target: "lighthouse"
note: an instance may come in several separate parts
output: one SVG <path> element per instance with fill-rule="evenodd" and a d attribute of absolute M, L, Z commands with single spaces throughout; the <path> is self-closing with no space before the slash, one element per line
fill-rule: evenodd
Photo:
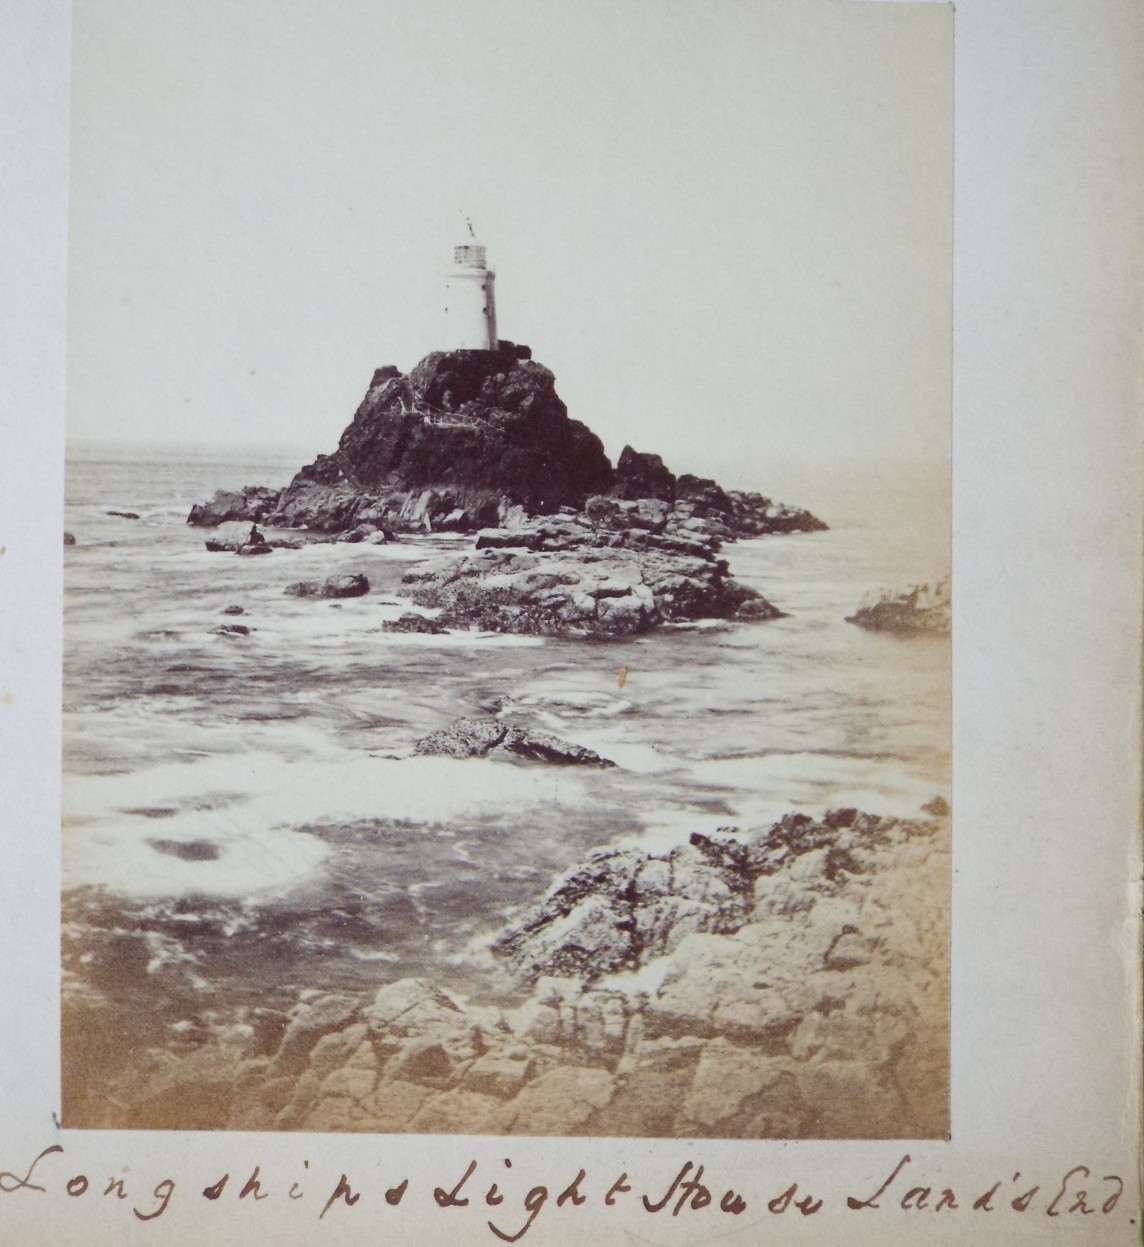
<path fill-rule="evenodd" d="M 473 240 L 454 248 L 454 262 L 446 277 L 446 317 L 449 330 L 449 349 L 494 350 L 498 347 L 494 291 L 495 273 L 486 266 L 486 247 Z"/>

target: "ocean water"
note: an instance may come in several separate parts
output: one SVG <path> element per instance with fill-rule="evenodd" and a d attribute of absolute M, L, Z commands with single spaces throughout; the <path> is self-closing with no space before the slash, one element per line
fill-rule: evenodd
<path fill-rule="evenodd" d="M 113 1061 L 196 1032 L 242 1027 L 254 1006 L 287 1007 L 302 993 L 368 987 L 417 973 L 470 998 L 495 998 L 507 989 L 484 945 L 516 908 L 539 898 L 555 876 L 604 844 L 672 845 L 696 831 L 763 826 L 786 812 L 854 805 L 882 814 L 914 814 L 934 794 L 950 795 L 950 645 L 947 637 L 902 638 L 865 632 L 843 621 L 870 591 L 933 579 L 949 572 L 948 475 L 932 470 L 782 465 L 756 488 L 821 515 L 830 531 L 743 541 L 725 547 L 733 572 L 789 614 L 768 624 L 674 626 L 630 641 L 592 642 L 470 634 L 389 635 L 379 625 L 407 608 L 400 577 L 414 563 L 466 547 L 464 538 L 430 537 L 384 546 L 318 545 L 253 560 L 206 552 L 203 531 L 185 526 L 188 507 L 222 487 L 286 483 L 298 457 L 83 448 L 69 455 L 66 527 L 77 539 L 66 551 L 63 850 L 65 987 L 111 1003 L 124 1024 Z M 590 747 L 618 764 L 605 771 L 411 756 L 416 739 L 464 714 L 496 713 Z M 363 571 L 373 589 L 361 598 L 330 603 L 284 596 L 290 582 Z M 245 638 L 212 631 L 230 621 L 253 629 Z M 108 515 L 109 509 L 138 512 L 137 521 Z"/>

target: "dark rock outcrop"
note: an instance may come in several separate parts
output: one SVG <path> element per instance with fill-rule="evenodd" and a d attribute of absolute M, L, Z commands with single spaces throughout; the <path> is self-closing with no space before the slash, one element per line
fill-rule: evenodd
<path fill-rule="evenodd" d="M 109 510 L 105 513 L 109 516 L 133 520 L 139 520 L 140 516 L 137 512 L 122 510 Z"/>
<path fill-rule="evenodd" d="M 424 358 L 407 377 L 391 368 L 378 370 L 368 392 L 333 454 L 322 456 L 300 471 L 280 496 L 269 523 L 331 532 L 369 523 L 401 529 L 442 528 L 471 529 L 493 521 L 504 501 L 519 503 L 532 512 L 552 512 L 562 505 L 579 506 L 588 495 L 604 491 L 612 482 L 612 468 L 599 439 L 581 423 L 570 419 L 556 391 L 552 372 L 511 350 L 435 352 Z"/>
<path fill-rule="evenodd" d="M 557 765 L 584 765 L 607 768 L 616 765 L 591 750 L 543 732 L 535 731 L 503 723 L 492 717 L 466 717 L 430 734 L 416 743 L 416 753 L 428 755 L 443 755 L 460 758 L 477 757 L 504 757 L 546 762 Z"/>
<path fill-rule="evenodd" d="M 284 592 L 290 596 L 301 598 L 332 599 L 360 597 L 369 592 L 370 586 L 368 579 L 363 574 L 346 574 L 328 578 L 325 582 L 307 581 L 297 582 L 287 587 Z"/>
<path fill-rule="evenodd" d="M 219 490 L 210 502 L 194 505 L 186 521 L 192 526 L 215 527 L 226 522 L 243 521 L 250 523 L 264 523 L 276 504 L 281 491 L 261 486 L 251 486 L 238 491 Z"/>
<path fill-rule="evenodd" d="M 274 535 L 269 538 L 259 530 L 255 524 L 242 521 L 226 521 L 218 526 L 205 542 L 206 549 L 211 552 L 233 553 L 244 556 L 254 556 L 270 554 L 275 548 L 300 548 L 302 542 L 295 538 Z"/>
<path fill-rule="evenodd" d="M 497 351 L 432 352 L 406 376 L 392 365 L 376 370 L 367 393 L 334 451 L 303 468 L 283 491 L 259 487 L 217 493 L 212 501 L 193 507 L 187 523 L 209 526 L 240 520 L 355 540 L 375 540 L 375 534 L 432 531 L 465 532 L 504 524 L 514 508 L 527 515 L 552 515 L 564 509 L 579 511 L 592 496 L 604 494 L 625 501 L 658 500 L 704 522 L 724 538 L 810 530 L 826 526 L 804 511 L 777 506 L 759 495 L 724 491 L 713 481 L 687 475 L 676 478 L 658 456 L 625 447 L 614 470 L 597 435 L 570 417 L 556 392 L 553 373 L 531 359 L 530 349 L 502 341 Z"/>
<path fill-rule="evenodd" d="M 66 546 L 73 546 L 77 543 L 74 534 L 65 531 L 63 534 L 63 544 Z"/>
<path fill-rule="evenodd" d="M 398 619 L 385 622 L 382 626 L 382 631 L 411 634 L 444 635 L 448 633 L 449 629 L 437 622 L 434 617 L 413 612 L 404 612 Z"/>
<path fill-rule="evenodd" d="M 869 630 L 894 632 L 905 635 L 918 634 L 949 634 L 951 627 L 951 604 L 950 579 L 947 577 L 934 583 L 914 586 L 900 593 L 889 593 L 874 597 L 863 603 L 857 612 L 845 620 Z"/>
<path fill-rule="evenodd" d="M 630 446 L 624 446 L 617 463 L 614 482 L 609 492 L 614 497 L 625 499 L 654 498 L 673 503 L 676 495 L 676 476 L 665 467 L 661 457 L 654 454 L 637 452 Z"/>

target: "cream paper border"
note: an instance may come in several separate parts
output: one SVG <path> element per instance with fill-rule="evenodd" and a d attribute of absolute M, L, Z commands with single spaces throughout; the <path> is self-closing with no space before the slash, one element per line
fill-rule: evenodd
<path fill-rule="evenodd" d="M 0 775 L 2 786 L 0 1141 L 0 1240 L 16 1247 L 44 1243 L 494 1243 L 480 1198 L 494 1172 L 517 1210 L 525 1187 L 545 1181 L 555 1194 L 584 1167 L 585 1205 L 546 1208 L 523 1242 L 567 1242 L 720 1243 L 1128 1243 L 1140 1241 L 1138 1181 L 1140 1059 L 1139 840 L 1142 252 L 1144 244 L 1144 11 L 1132 0 L 961 0 L 956 13 L 955 382 L 955 619 L 953 1137 L 951 1143 L 713 1142 L 62 1133 L 56 1132 L 59 730 L 67 16 L 62 0 L 6 0 L 0 86 L 6 160 L 0 277 L 5 293 L 0 521 Z M 658 1199 L 685 1162 L 703 1163 L 715 1202 L 704 1211 L 645 1213 L 636 1197 Z M 205 1201 L 199 1191 L 228 1171 L 237 1186 L 257 1164 L 270 1199 Z M 902 1211 L 901 1195 L 917 1184 L 954 1190 L 959 1210 Z M 61 1181 L 82 1172 L 95 1184 L 122 1177 L 130 1198 L 68 1199 Z M 451 1185 L 478 1159 L 468 1209 L 438 1209 L 430 1190 Z M 1110 1215 L 1066 1212 L 1082 1184 L 1095 1208 L 1113 1191 L 1104 1174 L 1120 1174 L 1127 1188 Z M 813 1217 L 766 1207 L 793 1182 L 825 1203 Z M 912 1159 L 875 1210 L 846 1206 L 871 1194 L 907 1153 Z M 362 1200 L 316 1216 L 343 1171 Z M 610 1209 L 600 1195 L 625 1170 L 635 1190 Z M 155 1184 L 170 1176 L 176 1189 L 161 1218 L 139 1220 L 158 1206 Z M 728 1187 L 749 1201 L 738 1218 L 716 1211 Z M 398 1208 L 386 1203 L 384 1190 L 406 1176 L 411 1186 Z M 1078 1165 L 1066 1197 L 1045 1215 L 1064 1175 Z M 997 1181 L 993 1213 L 970 1206 Z M 1040 1185 L 1023 1214 L 1009 1200 Z M 293 1203 L 284 1192 L 297 1180 L 306 1195 Z"/>

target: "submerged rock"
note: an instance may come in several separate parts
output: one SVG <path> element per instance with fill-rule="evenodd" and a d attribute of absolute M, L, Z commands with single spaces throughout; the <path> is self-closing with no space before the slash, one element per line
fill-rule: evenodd
<path fill-rule="evenodd" d="M 870 598 L 846 621 L 870 630 L 895 632 L 902 634 L 949 634 L 951 627 L 951 604 L 950 577 L 935 582 L 913 586 L 899 593 L 888 593 Z"/>
<path fill-rule="evenodd" d="M 140 519 L 140 515 L 134 511 L 116 510 L 109 510 L 105 513 L 109 516 L 123 518 L 131 520 L 136 520 Z"/>
<path fill-rule="evenodd" d="M 441 625 L 433 617 L 412 612 L 405 612 L 396 620 L 385 621 L 382 626 L 382 630 L 390 632 L 433 635 L 448 635 L 449 629 Z"/>
<path fill-rule="evenodd" d="M 369 592 L 370 586 L 368 579 L 363 574 L 346 574 L 328 578 L 325 582 L 309 581 L 297 582 L 287 587 L 284 591 L 287 595 L 302 598 L 331 599 L 360 597 Z"/>
<path fill-rule="evenodd" d="M 586 765 L 600 767 L 613 767 L 614 763 L 591 750 L 548 734 L 503 723 L 492 717 L 466 717 L 419 740 L 415 748 L 418 754 L 460 757 L 514 757 L 560 765 Z"/>

